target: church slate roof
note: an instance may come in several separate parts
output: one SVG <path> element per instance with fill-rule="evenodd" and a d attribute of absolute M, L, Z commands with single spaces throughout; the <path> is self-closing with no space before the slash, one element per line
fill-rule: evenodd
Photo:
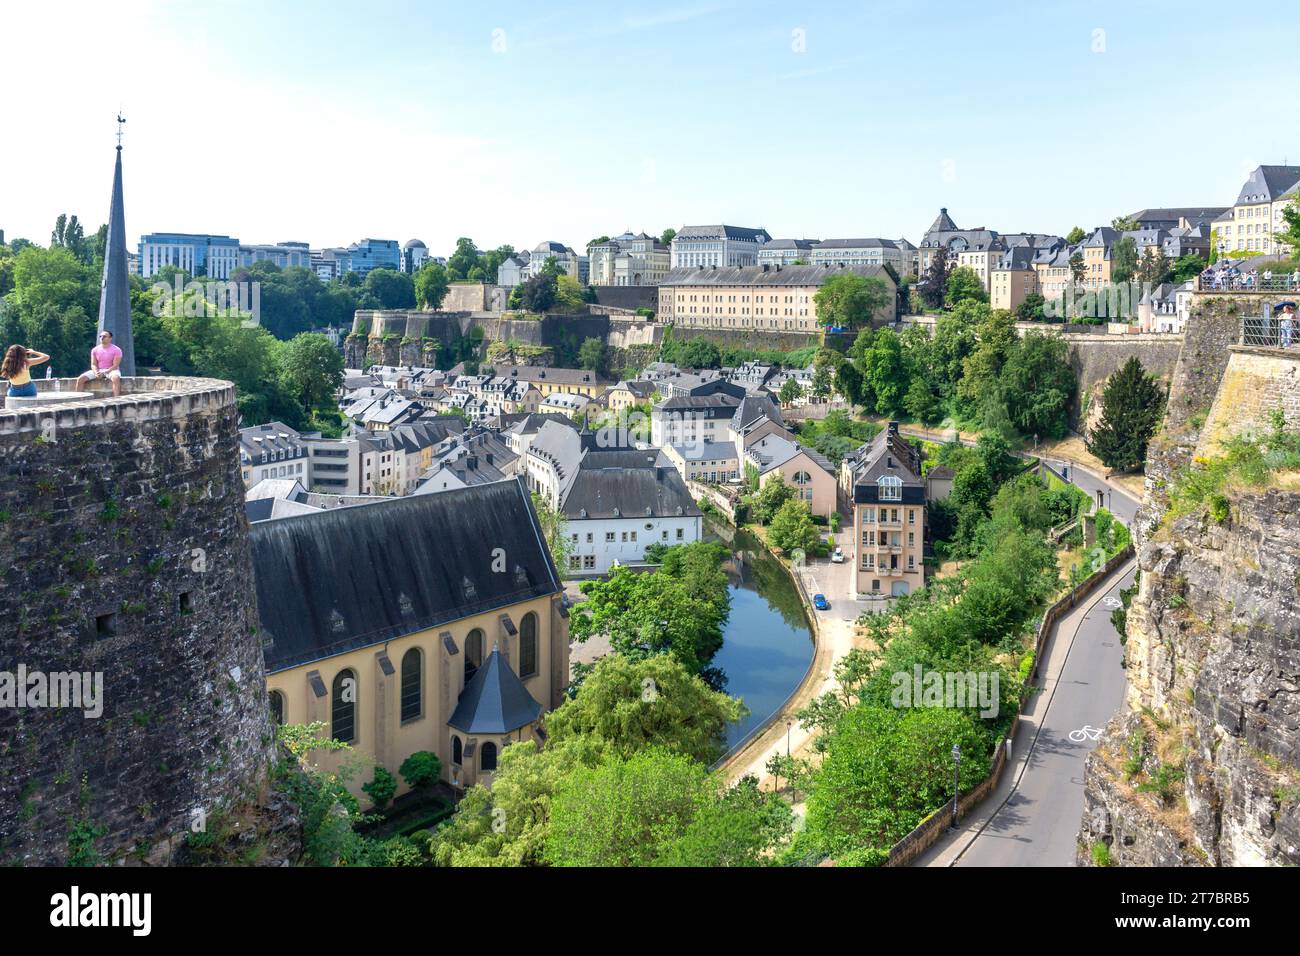
<path fill-rule="evenodd" d="M 456 709 L 448 721 L 449 725 L 468 734 L 505 734 L 532 723 L 541 715 L 543 708 L 529 693 L 516 673 L 494 648 L 460 695 Z"/>
<path fill-rule="evenodd" d="M 258 523 L 249 529 L 266 670 L 275 672 L 447 624 L 456 620 L 563 590 L 523 483 L 516 479 L 435 494 L 392 499 Z M 506 571 L 494 570 L 494 558 L 506 555 Z"/>

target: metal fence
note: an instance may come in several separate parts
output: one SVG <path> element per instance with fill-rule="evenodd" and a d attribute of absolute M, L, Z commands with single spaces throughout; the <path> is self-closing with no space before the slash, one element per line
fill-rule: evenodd
<path fill-rule="evenodd" d="M 1300 348 L 1300 316 L 1289 316 L 1283 314 L 1276 316 L 1248 316 L 1242 318 L 1239 345 L 1268 348 L 1289 348 L 1294 345 Z"/>
<path fill-rule="evenodd" d="M 1300 270 L 1290 273 L 1280 273 L 1265 275 L 1254 273 L 1233 273 L 1221 272 L 1213 275 L 1203 274 L 1197 277 L 1196 288 L 1202 292 L 1300 292 Z"/>

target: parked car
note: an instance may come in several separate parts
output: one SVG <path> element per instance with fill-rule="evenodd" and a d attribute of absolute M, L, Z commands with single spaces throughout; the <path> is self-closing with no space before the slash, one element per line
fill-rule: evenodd
<path fill-rule="evenodd" d="M 829 610 L 830 605 L 824 594 L 818 593 L 814 595 L 813 600 L 814 605 L 817 610 L 824 611 Z"/>
<path fill-rule="evenodd" d="M 831 561 L 834 563 L 844 563 L 844 555 L 841 547 L 836 547 L 831 557 Z"/>

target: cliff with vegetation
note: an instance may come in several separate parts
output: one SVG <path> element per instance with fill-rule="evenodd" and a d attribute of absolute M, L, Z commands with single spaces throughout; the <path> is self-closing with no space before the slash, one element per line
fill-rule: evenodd
<path fill-rule="evenodd" d="M 1174 381 L 1167 420 L 1149 455 L 1147 493 L 1135 532 L 1140 575 L 1126 621 L 1127 706 L 1112 720 L 1087 763 L 1084 811 L 1077 858 L 1083 865 L 1283 865 L 1300 863 L 1300 516 L 1300 358 L 1225 346 L 1222 341 L 1234 316 L 1221 306 L 1194 319 Z M 1214 355 L 1198 361 L 1196 350 L 1205 347 Z"/>

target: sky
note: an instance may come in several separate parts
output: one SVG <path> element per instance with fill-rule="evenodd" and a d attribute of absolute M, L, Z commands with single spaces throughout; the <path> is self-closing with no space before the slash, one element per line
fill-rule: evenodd
<path fill-rule="evenodd" d="M 944 206 L 960 227 L 1062 234 L 1152 206 L 1230 205 L 1254 165 L 1300 163 L 1300 106 L 1295 55 L 1300 6 L 1273 4 L 1265 27 L 1216 3 L 1179 2 L 805 2 L 481 3 L 293 2 L 53 2 L 0 4 L 0 53 L 9 92 L 0 115 L 0 230 L 46 244 L 58 213 L 77 214 L 91 233 L 107 216 L 118 110 L 126 117 L 123 158 L 128 240 L 163 231 L 228 234 L 248 243 L 307 241 L 314 247 L 346 245 L 364 238 L 423 239 L 434 255 L 448 255 L 461 235 L 486 248 L 556 240 L 579 249 L 596 236 L 718 222 L 766 228 L 774 238 L 919 237 Z"/>

